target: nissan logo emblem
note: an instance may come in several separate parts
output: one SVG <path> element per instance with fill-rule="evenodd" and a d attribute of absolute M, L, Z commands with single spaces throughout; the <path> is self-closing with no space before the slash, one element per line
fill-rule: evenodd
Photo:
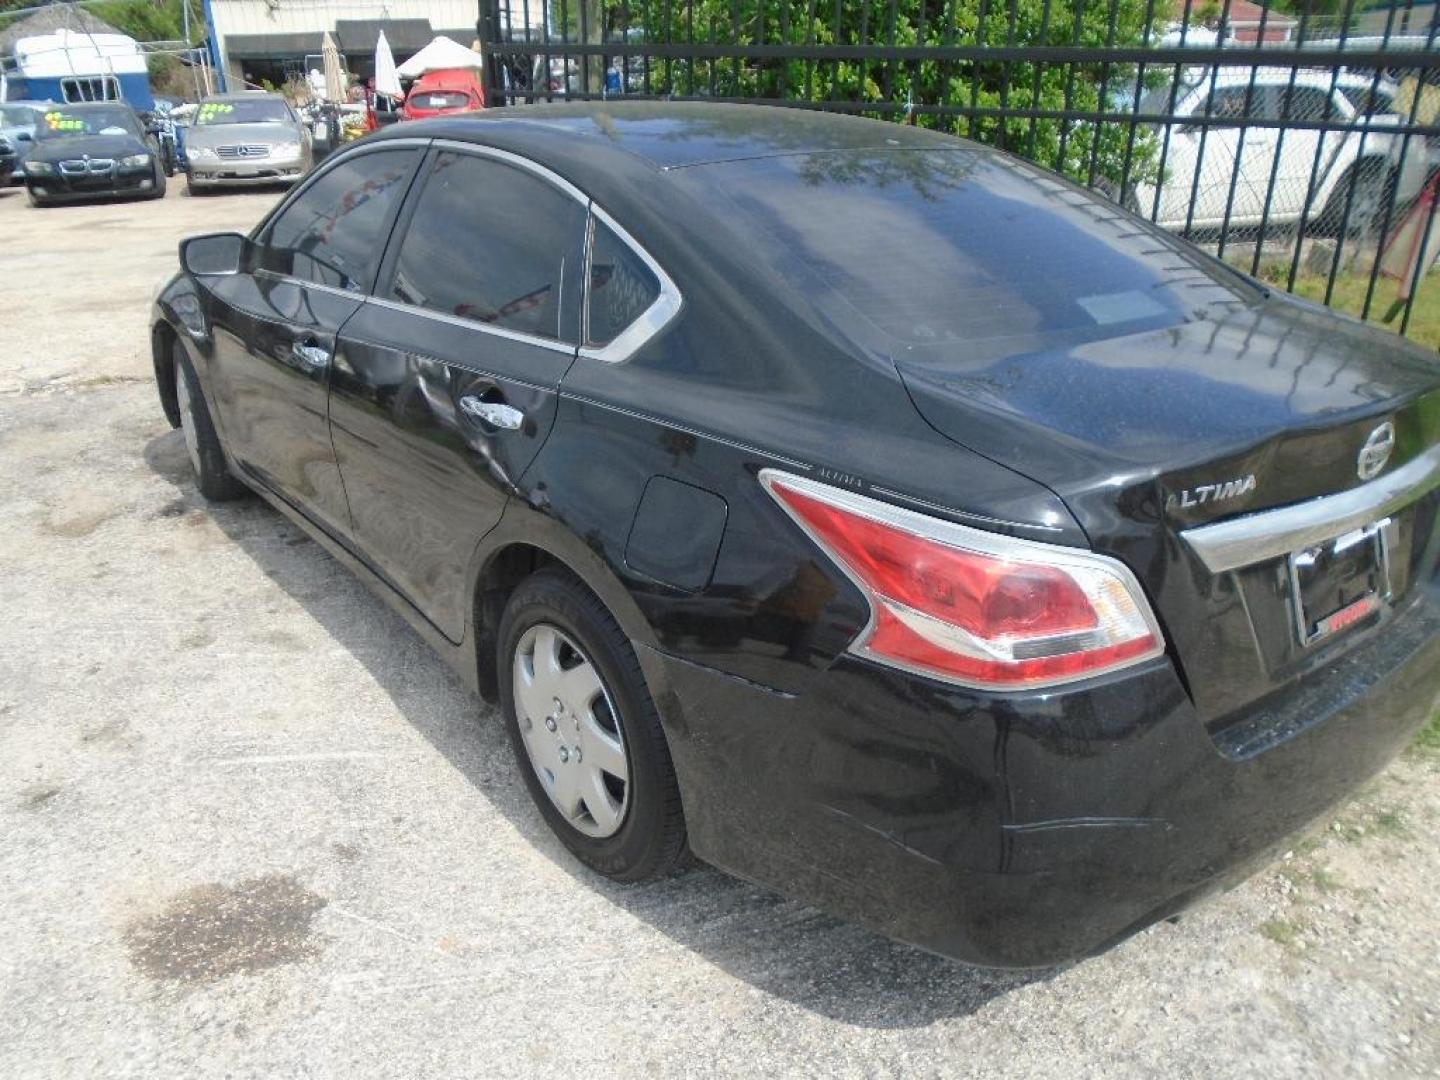
<path fill-rule="evenodd" d="M 1357 475 L 1363 481 L 1371 480 L 1380 474 L 1388 463 L 1394 448 L 1396 436 L 1394 425 L 1391 421 L 1386 421 L 1372 431 L 1359 451 L 1357 466 Z"/>

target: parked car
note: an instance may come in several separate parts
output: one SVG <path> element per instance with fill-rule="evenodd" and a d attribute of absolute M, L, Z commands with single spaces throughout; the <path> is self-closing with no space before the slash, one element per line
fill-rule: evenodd
<path fill-rule="evenodd" d="M 1157 204 L 1155 185 L 1141 183 L 1134 192 L 1134 207 L 1169 229 L 1297 223 L 1303 218 L 1325 232 L 1358 231 L 1379 227 L 1387 200 L 1412 200 L 1423 185 L 1426 171 L 1425 152 L 1417 139 L 1402 160 L 1403 140 L 1387 131 L 1323 131 L 1293 127 L 1251 127 L 1244 122 L 1329 121 L 1350 126 L 1397 126 L 1403 118 L 1379 111 L 1382 98 L 1367 95 L 1372 79 L 1312 70 L 1293 72 L 1287 68 L 1256 68 L 1245 66 L 1210 70 L 1191 69 L 1176 94 L 1173 124 L 1158 127 L 1166 146 L 1165 173 Z M 1141 102 L 1141 113 L 1166 113 L 1172 88 L 1167 85 L 1152 89 Z M 1393 96 L 1394 86 L 1382 81 L 1381 93 Z"/>
<path fill-rule="evenodd" d="M 485 108 L 485 93 L 479 70 L 472 68 L 429 71 L 421 76 L 407 92 L 401 115 L 407 120 L 425 119 L 451 113 L 476 111 Z"/>
<path fill-rule="evenodd" d="M 22 164 L 25 155 L 33 145 L 37 126 L 41 121 L 46 110 L 52 107 L 50 103 L 30 101 L 0 101 L 0 141 L 10 146 L 12 159 L 8 167 L 0 162 L 0 182 L 10 181 L 23 184 L 24 176 Z"/>
<path fill-rule="evenodd" d="M 33 147 L 22 160 L 30 202 L 38 207 L 57 202 L 108 197 L 160 198 L 165 194 L 166 180 L 154 136 L 146 130 L 134 110 L 120 102 L 55 105 L 45 112 L 37 127 Z"/>
<path fill-rule="evenodd" d="M 184 150 L 187 167 L 187 190 L 193 192 L 223 187 L 269 186 L 294 183 L 309 170 L 313 159 L 310 133 L 281 94 L 260 92 L 247 92 L 203 98 L 184 134 Z"/>
<path fill-rule="evenodd" d="M 217 501 L 254 489 L 369 583 L 501 713 L 537 811 L 581 862 L 621 882 L 664 875 L 684 852 L 936 952 L 987 965 L 1042 965 L 1097 951 L 1243 877 L 1384 766 L 1431 716 L 1440 688 L 1440 368 L 1432 352 L 1259 284 L 1034 165 L 937 132 L 830 114 L 721 105 L 611 102 L 539 106 L 397 126 L 340 150 L 250 233 L 192 237 L 152 313 L 153 364 L 165 416 L 180 429 L 202 494 Z"/>

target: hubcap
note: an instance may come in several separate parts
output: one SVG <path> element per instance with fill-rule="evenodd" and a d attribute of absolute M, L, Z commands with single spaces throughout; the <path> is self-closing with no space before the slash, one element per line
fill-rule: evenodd
<path fill-rule="evenodd" d="M 178 410 L 181 418 L 181 426 L 189 457 L 196 475 L 200 475 L 201 467 L 197 434 L 192 413 L 192 406 L 188 383 L 181 365 L 177 362 L 175 368 L 175 379 Z"/>
<path fill-rule="evenodd" d="M 588 836 L 604 839 L 620 829 L 629 803 L 628 764 L 619 717 L 595 667 L 573 641 L 555 626 L 542 623 L 528 629 L 517 644 L 513 661 L 514 698 L 520 732 L 530 763 L 552 803 L 573 827 Z"/>

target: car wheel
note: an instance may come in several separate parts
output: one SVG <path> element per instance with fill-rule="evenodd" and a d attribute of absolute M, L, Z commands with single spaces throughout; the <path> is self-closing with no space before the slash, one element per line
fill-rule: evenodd
<path fill-rule="evenodd" d="M 1339 236 L 1343 224 L 1347 236 L 1365 236 L 1379 229 L 1384 220 L 1386 201 L 1394 196 L 1395 180 L 1383 165 L 1372 161 L 1355 164 L 1333 191 L 1319 219 L 1321 230 L 1326 236 Z M 1349 204 L 1348 220 L 1346 214 L 1347 200 Z"/>
<path fill-rule="evenodd" d="M 31 206 L 43 208 L 52 205 L 49 199 L 45 197 L 37 195 L 32 189 L 27 189 L 28 198 Z"/>
<path fill-rule="evenodd" d="M 162 167 L 157 161 L 154 171 L 153 188 L 148 197 L 152 199 L 163 199 L 166 192 L 166 175 Z"/>
<path fill-rule="evenodd" d="M 671 871 L 685 851 L 685 826 L 674 770 L 658 715 L 633 648 L 611 614 L 591 592 L 569 575 L 549 568 L 532 575 L 517 588 L 506 607 L 498 633 L 497 656 L 502 711 L 525 784 L 547 824 L 574 855 L 597 872 L 618 881 L 633 882 L 661 877 Z"/>
<path fill-rule="evenodd" d="M 200 491 L 208 500 L 217 502 L 233 500 L 246 493 L 246 488 L 228 469 L 220 442 L 194 371 L 179 342 L 173 348 L 176 396 L 186 450 Z"/>

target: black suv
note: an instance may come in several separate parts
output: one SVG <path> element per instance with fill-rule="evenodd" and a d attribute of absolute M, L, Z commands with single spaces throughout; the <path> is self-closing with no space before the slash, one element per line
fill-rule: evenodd
<path fill-rule="evenodd" d="M 988 965 L 1037 965 L 1098 950 L 1242 875 L 1387 763 L 1432 712 L 1440 683 L 1436 508 L 1440 492 L 1440 373 L 1433 353 L 1266 288 L 1036 166 L 932 131 L 810 112 L 711 105 L 599 103 L 521 109 L 397 126 L 340 151 L 249 234 L 193 237 L 153 313 L 153 355 L 164 411 L 184 435 L 202 492 L 216 500 L 253 488 L 371 583 L 503 715 L 538 809 L 579 859 L 621 881 L 664 874 L 688 847 L 702 859 L 930 949 Z"/>

